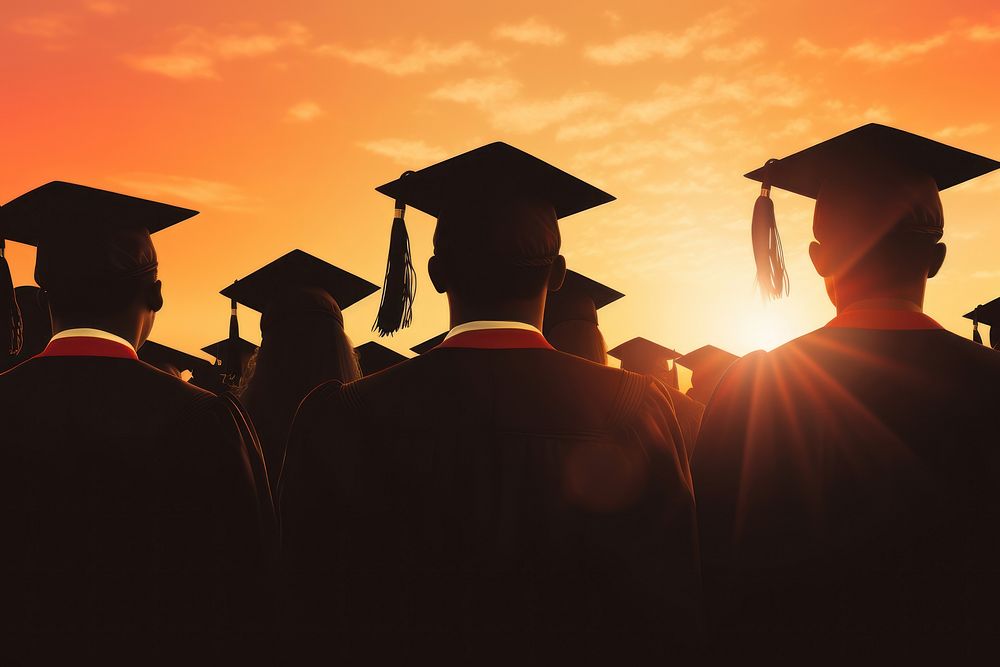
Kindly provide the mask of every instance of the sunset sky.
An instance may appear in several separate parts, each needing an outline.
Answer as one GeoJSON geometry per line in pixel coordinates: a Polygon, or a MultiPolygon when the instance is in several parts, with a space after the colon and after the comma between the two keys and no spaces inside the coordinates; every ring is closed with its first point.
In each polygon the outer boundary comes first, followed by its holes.
{"type": "MultiPolygon", "coordinates": [[[[615,194],[619,200],[563,222],[564,253],[571,267],[628,295],[600,313],[609,347],[639,335],[684,352],[709,343],[740,353],[771,347],[826,323],[834,314],[806,252],[811,237],[811,201],[776,191],[774,198],[791,278],[791,297],[764,305],[754,293],[749,219],[758,188],[741,174],[776,158],[872,120],[1000,158],[1000,4],[984,2],[792,2],[742,3],[604,2],[540,3],[262,1],[5,0],[0,7],[1,202],[50,180],[67,180],[197,208],[203,214],[157,236],[166,302],[151,339],[192,352],[227,335],[228,303],[217,291],[296,246],[381,285],[393,205],[373,188],[411,170],[492,141],[505,140],[615,194]]],[[[943,193],[949,254],[943,272],[930,283],[926,312],[967,338],[972,325],[960,315],[1000,293],[1000,172],[943,193]]],[[[413,211],[408,220],[419,280],[414,326],[383,343],[401,351],[447,328],[446,298],[434,292],[425,272],[434,221],[413,211]]],[[[354,343],[367,342],[378,301],[376,294],[345,312],[354,343]]],[[[32,283],[33,250],[9,243],[16,285],[32,283]]],[[[257,315],[244,309],[240,318],[244,337],[259,342],[257,315]]]]}

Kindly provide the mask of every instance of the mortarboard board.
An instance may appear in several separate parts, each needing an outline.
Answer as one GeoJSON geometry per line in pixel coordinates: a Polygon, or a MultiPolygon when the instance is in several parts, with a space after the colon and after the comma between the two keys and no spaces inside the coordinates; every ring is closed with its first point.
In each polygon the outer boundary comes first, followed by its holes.
{"type": "Polygon", "coordinates": [[[449,332],[444,332],[427,340],[409,349],[419,355],[425,354],[426,353],[440,345],[444,340],[448,333],[449,332]]]}
{"type": "Polygon", "coordinates": [[[978,329],[978,325],[982,323],[990,326],[990,339],[991,347],[1000,349],[1000,298],[997,298],[987,303],[979,305],[973,310],[962,317],[973,321],[973,340],[978,343],[983,344],[981,335],[978,329]]]}
{"type": "Polygon", "coordinates": [[[162,369],[166,366],[170,366],[180,371],[188,370],[193,373],[197,370],[202,370],[212,366],[211,363],[201,358],[147,339],[138,350],[139,360],[162,369]]]}
{"type": "Polygon", "coordinates": [[[622,369],[643,373],[647,373],[654,369],[668,370],[668,362],[680,358],[680,353],[641,337],[636,337],[619,345],[608,352],[609,355],[620,360],[622,369]]]}
{"type": "Polygon", "coordinates": [[[1000,162],[895,128],[872,123],[855,129],[784,158],[768,160],[764,166],[744,176],[762,183],[761,193],[755,204],[751,233],[757,270],[757,281],[763,295],[770,298],[778,298],[788,291],[788,281],[769,188],[775,187],[816,199],[827,179],[871,165],[896,167],[931,178],[940,191],[1000,168],[1000,162]]]}
{"type": "Polygon", "coordinates": [[[395,365],[407,359],[405,356],[379,343],[372,341],[363,344],[355,348],[363,375],[370,375],[395,365]]]}
{"type": "Polygon", "coordinates": [[[548,295],[544,319],[544,329],[569,320],[585,320],[597,324],[596,311],[624,297],[624,294],[572,270],[567,270],[565,279],[562,286],[559,290],[548,295]]]}
{"type": "Polygon", "coordinates": [[[45,288],[51,288],[50,282],[57,280],[64,284],[76,284],[83,278],[131,278],[156,270],[155,252],[147,236],[196,215],[198,211],[71,183],[53,181],[28,192],[0,207],[0,328],[9,354],[16,354],[21,344],[22,329],[8,266],[3,254],[5,239],[39,247],[36,263],[36,281],[45,288]],[[121,236],[136,231],[136,237],[122,242],[121,236]]]}
{"type": "Polygon", "coordinates": [[[220,293],[231,300],[231,311],[229,345],[234,349],[234,353],[222,356],[227,375],[237,381],[243,369],[226,363],[235,356],[240,358],[239,329],[236,309],[238,303],[263,313],[261,324],[262,333],[273,321],[278,320],[286,310],[290,312],[317,311],[332,315],[343,325],[341,310],[350,306],[378,290],[378,286],[299,249],[295,249],[223,289],[220,293]]]}
{"type": "Polygon", "coordinates": [[[382,300],[374,328],[384,337],[410,325],[412,303],[415,296],[415,275],[413,271],[408,237],[404,221],[405,209],[408,205],[437,218],[459,203],[466,206],[474,202],[485,208],[498,202],[520,199],[530,199],[542,201],[551,206],[557,219],[612,201],[613,196],[527,153],[502,142],[494,142],[420,170],[405,173],[398,179],[375,189],[379,192],[395,200],[395,209],[382,300]]]}
{"type": "Polygon", "coordinates": [[[728,352],[712,345],[706,345],[676,359],[676,363],[696,373],[722,373],[740,358],[736,355],[728,352]]]}
{"type": "MultiPolygon", "coordinates": [[[[229,356],[233,347],[229,338],[208,345],[201,349],[216,359],[218,364],[226,365],[227,361],[230,361],[229,356]]],[[[258,346],[242,338],[237,338],[235,348],[237,356],[244,359],[249,357],[256,351],[258,346]]]]}
{"type": "Polygon", "coordinates": [[[295,249],[223,289],[221,294],[245,306],[262,313],[266,310],[270,302],[287,290],[297,288],[318,288],[328,293],[337,303],[341,309],[345,309],[380,289],[376,285],[299,249],[295,249]]]}

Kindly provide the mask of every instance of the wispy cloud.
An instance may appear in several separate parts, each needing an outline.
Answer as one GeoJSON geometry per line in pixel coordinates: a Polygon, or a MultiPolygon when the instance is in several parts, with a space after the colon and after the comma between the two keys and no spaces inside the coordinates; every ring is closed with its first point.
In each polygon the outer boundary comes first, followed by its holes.
{"type": "Polygon", "coordinates": [[[289,108],[286,113],[286,120],[291,122],[304,123],[310,122],[317,119],[325,114],[325,111],[316,103],[312,101],[303,101],[289,108]]]}
{"type": "Polygon", "coordinates": [[[206,55],[178,53],[127,57],[125,61],[136,70],[153,73],[179,80],[212,79],[218,78],[214,61],[206,55]]]}
{"type": "Polygon", "coordinates": [[[604,137],[616,130],[638,124],[645,125],[655,124],[676,113],[721,104],[753,104],[755,113],[770,108],[792,108],[801,105],[807,97],[806,91],[796,80],[774,73],[735,79],[706,76],[700,77],[685,85],[667,84],[659,86],[651,97],[619,105],[617,112],[609,117],[591,117],[562,128],[557,136],[561,140],[594,139],[604,137]]]}
{"type": "Polygon", "coordinates": [[[681,58],[689,54],[698,46],[729,33],[735,28],[736,21],[730,11],[721,10],[710,14],[681,32],[669,33],[658,31],[648,31],[624,36],[609,43],[589,46],[584,50],[584,55],[592,61],[606,65],[626,65],[658,58],[672,60],[681,58]]]}
{"type": "Polygon", "coordinates": [[[322,45],[315,49],[317,54],[335,57],[351,63],[366,66],[394,76],[421,74],[430,70],[441,69],[462,64],[473,63],[484,65],[497,65],[502,59],[497,55],[485,50],[472,41],[464,41],[451,44],[441,44],[417,39],[409,48],[398,50],[381,47],[372,47],[355,49],[333,44],[322,45]]]}
{"type": "Polygon", "coordinates": [[[1000,278],[1000,270],[979,270],[981,271],[976,271],[971,274],[974,279],[995,279],[1000,278]]]}
{"type": "Polygon", "coordinates": [[[968,39],[975,42],[991,42],[1000,40],[1000,25],[977,25],[970,28],[966,34],[968,39]]]}
{"type": "Polygon", "coordinates": [[[116,2],[112,0],[90,0],[85,3],[86,10],[100,15],[109,16],[117,15],[127,11],[128,7],[122,3],[116,2]]]}
{"type": "Polygon", "coordinates": [[[565,33],[557,28],[543,22],[537,18],[533,17],[519,23],[501,25],[493,32],[497,38],[506,39],[520,43],[543,46],[555,46],[564,42],[566,37],[565,33]]]}
{"type": "Polygon", "coordinates": [[[278,23],[272,30],[264,30],[251,26],[227,29],[217,32],[198,27],[188,27],[183,29],[179,38],[166,52],[126,56],[125,61],[136,69],[161,75],[180,80],[206,79],[219,78],[218,62],[262,57],[276,53],[284,49],[304,46],[310,39],[309,31],[299,23],[293,22],[278,23]]]}
{"type": "Polygon", "coordinates": [[[946,32],[919,40],[887,43],[870,40],[865,40],[842,49],[822,46],[805,38],[801,38],[795,42],[795,51],[800,55],[814,57],[836,57],[846,60],[882,65],[895,64],[915,60],[948,44],[952,36],[946,32]]]}
{"type": "Polygon", "coordinates": [[[937,131],[936,136],[943,139],[952,139],[978,135],[988,132],[992,128],[989,124],[981,122],[971,124],[962,126],[949,126],[937,131]]]}
{"type": "Polygon", "coordinates": [[[137,196],[160,197],[177,200],[195,205],[224,210],[245,210],[250,202],[242,190],[234,185],[222,182],[182,176],[157,174],[133,174],[115,179],[117,183],[137,196]]]}
{"type": "Polygon", "coordinates": [[[398,138],[385,138],[376,140],[359,143],[362,148],[377,155],[389,158],[398,163],[413,168],[417,168],[441,161],[449,155],[445,149],[431,145],[421,140],[413,140],[398,138]]]}
{"type": "Polygon", "coordinates": [[[68,14],[50,12],[30,16],[26,16],[15,19],[9,24],[10,30],[18,34],[51,42],[61,40],[71,36],[76,32],[72,19],[68,14]]]}
{"type": "Polygon", "coordinates": [[[763,51],[765,46],[764,40],[759,38],[751,38],[723,45],[712,45],[705,48],[702,53],[704,60],[716,62],[741,62],[750,59],[763,51]]]}
{"type": "Polygon", "coordinates": [[[529,133],[536,132],[606,104],[609,98],[606,94],[595,91],[575,91],[549,98],[526,98],[520,94],[521,82],[509,77],[468,78],[467,79],[445,85],[431,92],[429,96],[433,99],[469,105],[486,114],[493,126],[502,131],[516,133],[529,133]]]}

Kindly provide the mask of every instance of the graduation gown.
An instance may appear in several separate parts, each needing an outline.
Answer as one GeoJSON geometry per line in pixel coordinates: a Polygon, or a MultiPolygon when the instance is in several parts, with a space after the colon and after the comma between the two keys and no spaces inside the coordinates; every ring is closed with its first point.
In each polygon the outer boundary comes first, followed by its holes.
{"type": "Polygon", "coordinates": [[[258,655],[273,601],[268,593],[268,533],[273,534],[273,514],[256,487],[244,423],[232,403],[191,386],[136,359],[131,348],[101,339],[69,338],[51,342],[48,348],[71,356],[38,356],[0,375],[0,508],[4,537],[0,565],[5,581],[0,603],[0,625],[7,657],[21,653],[37,660],[51,650],[105,659],[122,653],[145,665],[179,654],[187,657],[236,659],[243,654],[258,655]]]}
{"type": "Polygon", "coordinates": [[[343,633],[327,649],[358,653],[385,649],[467,653],[475,657],[553,651],[564,657],[603,647],[621,654],[646,653],[673,642],[694,641],[699,625],[694,510],[685,443],[668,392],[651,378],[594,364],[551,349],[539,335],[521,331],[496,334],[475,331],[459,335],[424,355],[353,383],[322,385],[303,402],[293,426],[279,496],[284,556],[292,590],[292,625],[301,630],[343,633]]]}
{"type": "Polygon", "coordinates": [[[746,641],[797,642],[825,652],[878,643],[892,649],[950,635],[985,638],[1000,630],[1000,535],[996,521],[1000,507],[1000,425],[994,403],[1000,380],[1000,354],[945,331],[920,313],[849,312],[826,326],[769,353],[756,352],[730,369],[707,408],[692,464],[696,486],[706,592],[712,627],[742,651],[746,641]]]}

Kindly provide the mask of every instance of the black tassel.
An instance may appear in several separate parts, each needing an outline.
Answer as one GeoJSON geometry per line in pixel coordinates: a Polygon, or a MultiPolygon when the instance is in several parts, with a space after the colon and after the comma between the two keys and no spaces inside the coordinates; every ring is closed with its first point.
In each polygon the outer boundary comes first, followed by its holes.
{"type": "Polygon", "coordinates": [[[223,360],[224,373],[228,382],[234,385],[240,381],[242,373],[239,324],[237,314],[237,303],[235,299],[231,299],[231,313],[229,329],[229,334],[226,345],[225,356],[223,360]]]}
{"type": "MultiPolygon", "coordinates": [[[[412,305],[415,298],[416,286],[416,274],[413,267],[409,239],[404,220],[406,204],[398,199],[395,203],[395,212],[390,235],[390,243],[380,307],[373,328],[382,337],[391,335],[403,328],[410,326],[412,319],[412,305]]],[[[405,172],[401,178],[408,176],[413,172],[405,172]]]]}
{"type": "Polygon", "coordinates": [[[0,344],[9,356],[14,356],[20,353],[23,343],[23,322],[14,289],[13,281],[8,263],[5,256],[5,240],[0,237],[0,326],[3,330],[0,334],[0,344]]]}
{"type": "MultiPolygon", "coordinates": [[[[770,178],[765,174],[765,181],[762,185],[760,196],[756,200],[753,213],[751,235],[756,268],[756,283],[764,299],[777,299],[789,293],[790,285],[785,265],[780,237],[776,225],[773,202],[770,198],[770,178]]],[[[776,161],[772,159],[766,163],[765,168],[776,161]]]]}
{"type": "Polygon", "coordinates": [[[973,333],[972,338],[973,342],[983,345],[983,341],[982,337],[979,331],[979,324],[977,320],[974,320],[973,329],[973,333]]]}

